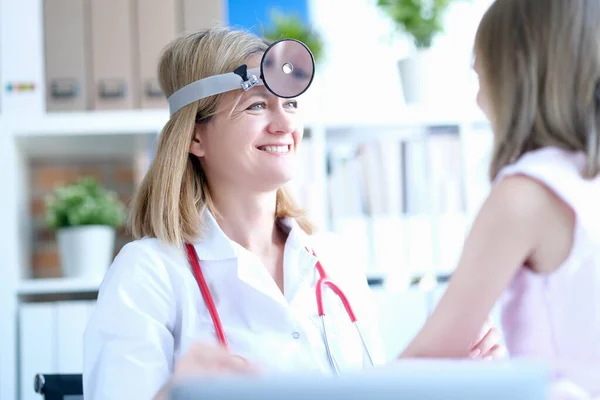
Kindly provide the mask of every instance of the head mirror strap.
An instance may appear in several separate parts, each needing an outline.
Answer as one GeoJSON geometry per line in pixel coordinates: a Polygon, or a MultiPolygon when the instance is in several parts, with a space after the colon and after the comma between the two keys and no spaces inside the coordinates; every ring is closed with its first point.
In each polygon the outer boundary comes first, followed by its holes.
{"type": "MultiPolygon", "coordinates": [[[[234,73],[226,73],[205,78],[191,83],[178,90],[168,98],[169,111],[171,116],[184,107],[198,100],[211,96],[223,93],[229,91],[243,88],[243,80],[240,76],[234,73]]],[[[260,78],[260,68],[248,69],[248,76],[252,78],[253,74],[258,80],[244,91],[255,85],[262,84],[260,78]]]]}

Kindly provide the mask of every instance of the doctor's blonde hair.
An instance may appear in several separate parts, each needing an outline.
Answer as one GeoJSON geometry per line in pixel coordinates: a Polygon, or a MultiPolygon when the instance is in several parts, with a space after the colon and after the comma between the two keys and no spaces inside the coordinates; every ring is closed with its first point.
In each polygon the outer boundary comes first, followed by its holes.
{"type": "MultiPolygon", "coordinates": [[[[171,117],[161,132],[156,153],[147,173],[133,199],[130,220],[132,234],[137,239],[145,236],[158,238],[167,243],[178,245],[191,241],[201,235],[202,229],[201,214],[206,207],[216,216],[205,175],[197,157],[189,153],[196,121],[207,121],[218,112],[225,93],[197,101],[182,108],[171,117]]],[[[167,97],[184,86],[205,77],[231,72],[246,61],[249,56],[263,53],[268,47],[267,43],[249,32],[222,27],[217,27],[181,36],[170,43],[165,49],[159,62],[158,72],[162,90],[167,97]]],[[[276,197],[276,218],[289,217],[295,218],[303,230],[310,234],[313,228],[304,212],[285,189],[279,188],[276,197]]]]}
{"type": "Polygon", "coordinates": [[[587,177],[595,177],[600,171],[600,0],[495,0],[485,14],[476,33],[474,52],[480,75],[482,88],[487,98],[494,135],[494,145],[489,177],[493,181],[503,167],[515,161],[526,152],[548,146],[555,146],[568,150],[585,152],[588,163],[585,173],[587,177]]]}

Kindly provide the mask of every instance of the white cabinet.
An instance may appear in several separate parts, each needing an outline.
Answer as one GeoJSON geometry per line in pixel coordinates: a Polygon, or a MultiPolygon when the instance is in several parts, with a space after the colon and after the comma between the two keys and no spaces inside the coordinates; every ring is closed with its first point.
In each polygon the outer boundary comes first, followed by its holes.
{"type": "Polygon", "coordinates": [[[80,301],[45,302],[37,303],[25,303],[19,306],[19,358],[20,362],[19,375],[19,384],[22,400],[40,400],[39,395],[34,392],[33,386],[34,376],[38,373],[59,374],[82,373],[83,365],[83,334],[95,303],[95,301],[80,301]]]}

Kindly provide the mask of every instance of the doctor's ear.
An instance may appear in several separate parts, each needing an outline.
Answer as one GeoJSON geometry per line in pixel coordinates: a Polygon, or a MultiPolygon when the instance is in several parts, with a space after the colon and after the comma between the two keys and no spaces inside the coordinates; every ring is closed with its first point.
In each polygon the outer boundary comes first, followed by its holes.
{"type": "Polygon", "coordinates": [[[205,150],[203,144],[203,134],[204,128],[203,124],[195,124],[194,130],[192,138],[189,149],[189,152],[199,158],[205,156],[205,150]]]}

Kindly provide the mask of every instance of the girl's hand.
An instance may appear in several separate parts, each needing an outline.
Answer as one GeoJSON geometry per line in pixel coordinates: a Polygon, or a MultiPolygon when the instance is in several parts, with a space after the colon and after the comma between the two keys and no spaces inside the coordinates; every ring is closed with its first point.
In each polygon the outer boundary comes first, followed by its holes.
{"type": "Polygon", "coordinates": [[[470,357],[474,359],[482,359],[486,360],[501,359],[507,357],[507,351],[505,347],[502,343],[502,336],[499,330],[493,326],[489,317],[482,329],[480,336],[476,343],[471,348],[470,357]]]}

